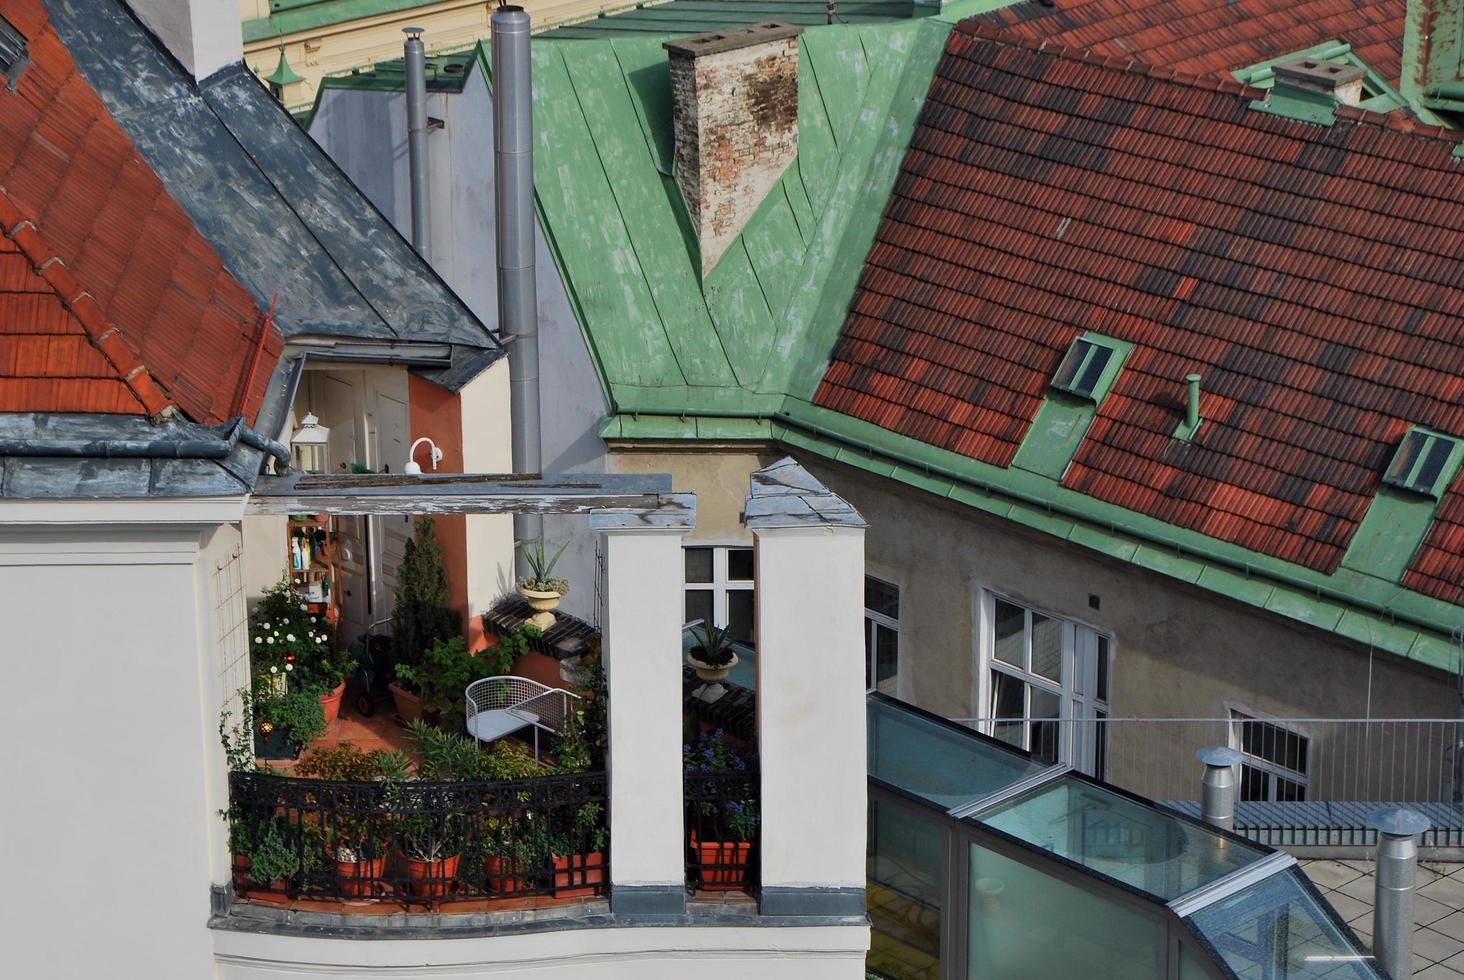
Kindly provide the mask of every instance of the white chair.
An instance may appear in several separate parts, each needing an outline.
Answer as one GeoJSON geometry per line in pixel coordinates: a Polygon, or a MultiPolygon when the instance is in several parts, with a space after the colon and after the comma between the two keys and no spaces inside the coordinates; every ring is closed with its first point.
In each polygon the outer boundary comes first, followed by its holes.
{"type": "Polygon", "coordinates": [[[465,690],[467,731],[479,742],[491,743],[509,734],[529,727],[533,728],[535,760],[539,758],[539,730],[555,735],[562,734],[575,702],[581,700],[579,696],[567,690],[550,687],[528,678],[512,675],[500,675],[474,681],[465,690]]]}

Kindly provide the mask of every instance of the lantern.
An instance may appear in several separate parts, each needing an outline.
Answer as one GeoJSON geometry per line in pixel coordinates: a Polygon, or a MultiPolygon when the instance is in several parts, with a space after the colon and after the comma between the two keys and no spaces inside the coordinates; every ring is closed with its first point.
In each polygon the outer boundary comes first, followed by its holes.
{"type": "Polygon", "coordinates": [[[329,428],[319,425],[318,418],[312,413],[307,413],[290,441],[296,467],[305,473],[322,474],[327,472],[328,460],[328,444],[329,428]]]}

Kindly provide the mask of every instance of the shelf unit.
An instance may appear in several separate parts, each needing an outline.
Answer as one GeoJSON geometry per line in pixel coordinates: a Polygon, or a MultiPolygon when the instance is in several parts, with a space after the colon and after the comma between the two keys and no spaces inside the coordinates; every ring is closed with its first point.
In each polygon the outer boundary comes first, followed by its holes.
{"type": "Polygon", "coordinates": [[[340,555],[333,520],[329,514],[293,515],[288,519],[285,544],[291,580],[297,590],[305,597],[311,613],[324,616],[332,624],[338,620],[341,579],[340,555]]]}

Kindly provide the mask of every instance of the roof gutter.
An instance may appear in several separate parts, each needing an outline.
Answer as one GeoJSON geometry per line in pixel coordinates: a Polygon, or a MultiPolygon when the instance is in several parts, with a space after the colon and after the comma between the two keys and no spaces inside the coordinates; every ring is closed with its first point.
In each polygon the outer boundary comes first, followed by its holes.
{"type": "Polygon", "coordinates": [[[260,450],[287,465],[292,461],[289,449],[282,444],[248,428],[241,415],[225,425],[229,430],[218,439],[164,439],[148,440],[102,439],[87,441],[52,439],[0,439],[0,456],[71,458],[221,459],[232,454],[238,443],[260,450]]]}

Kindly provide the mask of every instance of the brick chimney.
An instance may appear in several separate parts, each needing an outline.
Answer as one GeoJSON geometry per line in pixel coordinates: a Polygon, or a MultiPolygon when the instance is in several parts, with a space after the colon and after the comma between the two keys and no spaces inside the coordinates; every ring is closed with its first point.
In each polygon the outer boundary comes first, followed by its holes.
{"type": "Polygon", "coordinates": [[[1326,97],[1344,105],[1357,106],[1362,100],[1364,71],[1361,67],[1312,58],[1299,58],[1290,61],[1274,64],[1272,70],[1275,86],[1289,88],[1299,92],[1326,97]]]}
{"type": "Polygon", "coordinates": [[[140,20],[196,79],[202,80],[228,65],[242,60],[243,55],[239,0],[127,0],[128,4],[140,20]]]}
{"type": "Polygon", "coordinates": [[[675,179],[684,199],[699,243],[701,275],[705,278],[797,155],[798,119],[797,69],[800,27],[770,22],[663,43],[670,57],[675,145],[675,179]]]}

